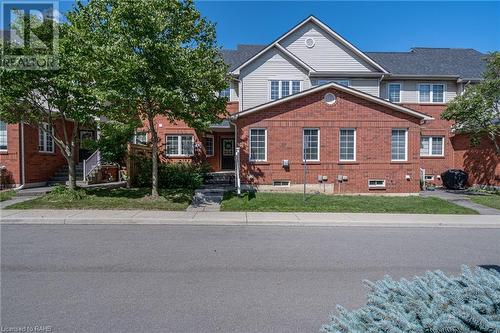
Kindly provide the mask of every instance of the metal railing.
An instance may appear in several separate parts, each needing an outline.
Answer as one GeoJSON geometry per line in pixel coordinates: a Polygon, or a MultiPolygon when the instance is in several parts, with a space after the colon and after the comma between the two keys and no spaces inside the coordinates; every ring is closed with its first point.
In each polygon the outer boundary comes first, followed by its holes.
{"type": "Polygon", "coordinates": [[[100,152],[101,151],[97,150],[85,160],[83,162],[83,181],[87,181],[89,176],[93,170],[100,166],[101,161],[100,152]]]}

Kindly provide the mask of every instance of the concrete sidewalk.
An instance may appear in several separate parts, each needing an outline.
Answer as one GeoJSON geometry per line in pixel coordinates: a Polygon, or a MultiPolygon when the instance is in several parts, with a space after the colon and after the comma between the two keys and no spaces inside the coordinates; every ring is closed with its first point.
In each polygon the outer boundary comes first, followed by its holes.
{"type": "Polygon", "coordinates": [[[1,224],[142,224],[229,225],[312,226],[344,226],[407,227],[425,227],[500,228],[500,217],[492,215],[443,215],[421,214],[372,214],[350,213],[294,213],[272,212],[202,212],[166,211],[113,210],[1,210],[0,215],[1,224]]]}

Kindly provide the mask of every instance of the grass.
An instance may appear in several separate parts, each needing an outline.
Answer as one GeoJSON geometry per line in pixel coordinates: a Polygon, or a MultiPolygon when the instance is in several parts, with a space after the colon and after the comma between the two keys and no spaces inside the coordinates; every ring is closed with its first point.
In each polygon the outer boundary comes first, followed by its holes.
{"type": "Polygon", "coordinates": [[[159,198],[154,199],[149,196],[151,189],[144,188],[124,189],[126,188],[110,189],[80,189],[73,191],[67,189],[63,187],[57,187],[50,193],[38,198],[8,206],[8,209],[122,209],[129,210],[133,209],[150,210],[185,210],[190,203],[193,194],[192,190],[187,189],[169,190],[161,190],[159,198]]]}
{"type": "Polygon", "coordinates": [[[493,208],[499,209],[500,211],[500,195],[496,194],[493,194],[489,195],[473,195],[469,196],[470,200],[474,202],[475,203],[479,204],[493,208]]]}
{"type": "Polygon", "coordinates": [[[14,196],[15,198],[16,192],[13,190],[4,190],[0,191],[0,202],[12,199],[14,196]]]}
{"type": "Polygon", "coordinates": [[[244,193],[241,198],[231,192],[227,192],[224,197],[221,207],[223,211],[291,212],[342,212],[365,213],[407,213],[430,214],[478,214],[475,210],[470,209],[453,204],[438,198],[412,196],[404,197],[364,196],[338,196],[317,194],[309,195],[304,203],[302,194],[290,193],[266,193],[256,192],[244,193]]]}

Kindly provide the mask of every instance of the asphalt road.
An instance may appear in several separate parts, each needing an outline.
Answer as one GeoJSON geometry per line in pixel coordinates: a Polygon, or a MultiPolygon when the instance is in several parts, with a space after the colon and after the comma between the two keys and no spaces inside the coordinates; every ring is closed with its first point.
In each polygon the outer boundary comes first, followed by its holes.
{"type": "Polygon", "coordinates": [[[457,273],[461,264],[478,265],[500,265],[500,229],[404,228],[266,227],[114,225],[110,226],[76,225],[1,225],[1,327],[49,326],[55,332],[317,332],[333,312],[336,303],[352,308],[362,305],[366,299],[362,279],[376,280],[387,274],[397,277],[410,277],[430,269],[440,269],[449,273],[457,273]]]}

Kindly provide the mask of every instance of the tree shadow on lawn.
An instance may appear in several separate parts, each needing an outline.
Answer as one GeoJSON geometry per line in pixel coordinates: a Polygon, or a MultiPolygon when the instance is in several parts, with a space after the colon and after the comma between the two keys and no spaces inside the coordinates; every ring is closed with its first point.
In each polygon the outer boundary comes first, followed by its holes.
{"type": "MultiPolygon", "coordinates": [[[[104,197],[112,198],[135,199],[149,199],[151,194],[151,188],[130,188],[104,189],[87,189],[86,191],[88,195],[92,195],[97,197],[106,198],[104,197]]],[[[160,189],[160,198],[167,199],[175,203],[181,203],[190,202],[192,198],[193,191],[189,189],[160,189]]]]}

